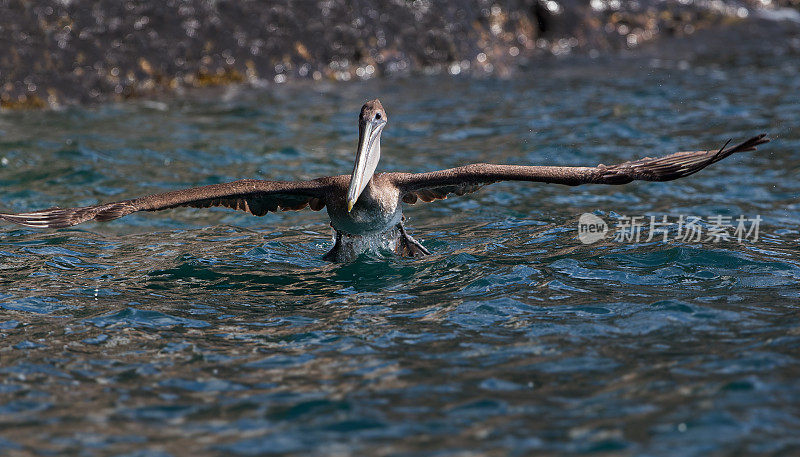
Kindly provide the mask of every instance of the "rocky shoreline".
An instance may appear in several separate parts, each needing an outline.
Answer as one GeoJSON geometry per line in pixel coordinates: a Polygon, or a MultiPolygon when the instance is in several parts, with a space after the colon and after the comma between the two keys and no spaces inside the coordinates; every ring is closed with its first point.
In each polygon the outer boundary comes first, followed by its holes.
{"type": "Polygon", "coordinates": [[[158,95],[186,88],[245,83],[260,86],[304,79],[345,81],[416,72],[437,72],[506,75],[541,58],[579,53],[593,56],[646,47],[667,38],[691,36],[703,31],[747,24],[769,15],[784,15],[789,22],[800,22],[800,0],[747,0],[743,2],[723,0],[631,0],[523,0],[500,2],[454,0],[439,2],[422,0],[393,2],[377,8],[373,2],[336,0],[275,2],[186,0],[123,2],[101,0],[90,5],[81,2],[0,0],[0,108],[45,108],[158,95]]]}

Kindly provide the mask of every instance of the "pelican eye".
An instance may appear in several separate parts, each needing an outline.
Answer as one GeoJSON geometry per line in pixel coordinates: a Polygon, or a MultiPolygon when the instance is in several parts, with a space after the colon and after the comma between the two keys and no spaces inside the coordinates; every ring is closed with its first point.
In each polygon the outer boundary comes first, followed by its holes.
{"type": "Polygon", "coordinates": [[[381,118],[381,114],[380,113],[376,113],[375,115],[375,119],[378,120],[382,119],[381,118]]]}

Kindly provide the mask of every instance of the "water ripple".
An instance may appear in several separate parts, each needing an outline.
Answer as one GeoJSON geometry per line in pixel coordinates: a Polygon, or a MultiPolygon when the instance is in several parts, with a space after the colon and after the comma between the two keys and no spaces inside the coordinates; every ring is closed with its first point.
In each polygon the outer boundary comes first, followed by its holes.
{"type": "Polygon", "coordinates": [[[506,182],[460,198],[406,208],[406,225],[434,254],[417,260],[366,254],[350,264],[332,265],[320,260],[332,242],[325,212],[283,212],[258,218],[231,211],[183,209],[133,215],[108,224],[93,223],[56,232],[0,227],[0,426],[15,433],[0,440],[0,453],[153,456],[197,454],[252,455],[513,455],[590,453],[663,455],[788,454],[799,445],[797,300],[800,275],[797,132],[788,120],[799,117],[796,76],[778,64],[681,70],[627,57],[621,61],[549,62],[514,80],[469,80],[416,77],[405,80],[253,91],[221,101],[188,98],[41,113],[0,113],[8,137],[0,141],[2,208],[13,210],[85,204],[247,177],[294,179],[348,172],[357,138],[354,115],[366,93],[380,94],[393,119],[384,136],[383,170],[432,170],[474,162],[588,165],[716,145],[764,130],[777,139],[757,153],[740,155],[679,182],[575,187],[506,182]],[[761,238],[755,243],[603,242],[584,246],[575,238],[577,217],[587,211],[614,223],[623,215],[762,216],[761,238]]]}

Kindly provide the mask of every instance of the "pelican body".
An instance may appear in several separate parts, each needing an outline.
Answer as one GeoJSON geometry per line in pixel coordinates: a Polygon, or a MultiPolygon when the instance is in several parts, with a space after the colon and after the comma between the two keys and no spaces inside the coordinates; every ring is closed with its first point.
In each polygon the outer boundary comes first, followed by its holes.
{"type": "Polygon", "coordinates": [[[359,116],[359,139],[353,171],[350,175],[329,176],[307,181],[275,181],[246,179],[233,182],[179,190],[110,203],[74,208],[55,208],[19,214],[0,214],[0,219],[34,228],[63,228],[91,220],[108,221],[139,211],[156,211],[178,207],[207,207],[218,206],[247,211],[258,216],[277,210],[298,210],[308,207],[316,211],[326,208],[334,231],[334,246],[323,258],[330,261],[348,261],[365,250],[381,246],[401,255],[411,257],[430,254],[427,249],[407,234],[403,225],[402,203],[427,202],[476,191],[485,185],[506,180],[539,182],[569,185],[592,184],[625,184],[635,180],[669,181],[690,175],[734,153],[755,150],[757,146],[769,141],[764,133],[728,148],[728,142],[720,150],[680,152],[656,158],[646,158],[609,166],[579,167],[476,164],[425,173],[375,173],[381,154],[380,139],[389,117],[378,99],[364,103],[359,116]]]}

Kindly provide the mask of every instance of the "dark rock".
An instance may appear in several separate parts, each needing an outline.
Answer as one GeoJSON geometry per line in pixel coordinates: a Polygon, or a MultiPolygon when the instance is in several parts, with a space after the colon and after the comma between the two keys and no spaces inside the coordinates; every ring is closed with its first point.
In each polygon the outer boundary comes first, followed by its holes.
{"type": "MultiPolygon", "coordinates": [[[[722,24],[744,20],[762,2],[753,0],[749,3],[639,0],[514,0],[496,3],[482,0],[418,0],[379,5],[367,0],[293,1],[270,2],[254,1],[156,0],[130,1],[101,0],[94,2],[0,0],[0,106],[7,108],[33,108],[153,95],[182,88],[239,83],[266,84],[301,78],[346,80],[429,69],[436,71],[509,74],[518,65],[551,53],[557,55],[588,51],[594,54],[638,46],[662,36],[682,36],[722,24]]],[[[783,0],[785,6],[797,7],[797,0],[783,0]]]]}

